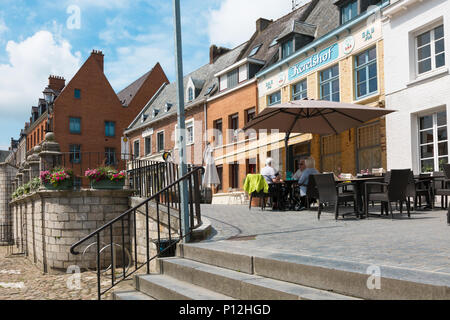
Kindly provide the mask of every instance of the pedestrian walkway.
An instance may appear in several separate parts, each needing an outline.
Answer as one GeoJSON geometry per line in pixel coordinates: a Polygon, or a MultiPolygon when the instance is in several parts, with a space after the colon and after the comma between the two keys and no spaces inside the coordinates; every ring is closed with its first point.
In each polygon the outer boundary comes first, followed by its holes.
{"type": "Polygon", "coordinates": [[[263,251],[268,254],[290,254],[346,262],[388,267],[411,271],[430,272],[439,275],[450,276],[450,227],[446,224],[446,211],[421,211],[413,212],[410,220],[405,214],[394,219],[388,218],[374,218],[359,220],[350,217],[336,221],[332,213],[324,213],[318,221],[316,211],[289,212],[274,212],[270,210],[262,211],[258,208],[253,208],[250,212],[247,206],[203,205],[201,214],[210,220],[214,229],[212,237],[200,245],[227,248],[250,254],[263,251]]]}

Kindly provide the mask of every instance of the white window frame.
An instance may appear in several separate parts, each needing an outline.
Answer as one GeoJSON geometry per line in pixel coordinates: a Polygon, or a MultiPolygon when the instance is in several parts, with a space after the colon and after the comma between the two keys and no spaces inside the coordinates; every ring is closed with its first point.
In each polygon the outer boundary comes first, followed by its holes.
{"type": "Polygon", "coordinates": [[[165,151],[165,131],[163,130],[161,130],[156,133],[156,141],[157,139],[156,143],[157,153],[160,153],[165,151]],[[164,149],[160,150],[159,145],[159,134],[162,133],[163,135],[163,148],[164,149]]]}
{"type": "MultiPolygon", "coordinates": [[[[193,118],[190,119],[185,121],[186,127],[186,146],[189,146],[195,144],[195,122],[193,118]],[[188,127],[192,127],[192,141],[189,141],[187,135],[187,131],[188,127]]],[[[177,140],[177,136],[178,124],[176,124],[174,133],[175,135],[175,145],[174,149],[178,149],[179,148],[177,140]]]]}
{"type": "Polygon", "coordinates": [[[433,73],[446,67],[448,63],[447,54],[446,42],[445,40],[447,35],[446,34],[445,25],[442,19],[439,20],[420,29],[413,33],[414,41],[414,56],[415,74],[416,78],[421,78],[433,73]],[[419,64],[418,49],[419,51],[418,42],[418,37],[423,34],[429,32],[430,32],[430,46],[431,50],[430,54],[431,62],[431,70],[421,73],[419,73],[419,64]],[[433,32],[435,28],[440,27],[438,26],[443,26],[444,30],[444,37],[439,39],[444,39],[444,52],[443,52],[445,60],[445,64],[437,69],[436,67],[435,38],[435,33],[433,32]]]}
{"type": "Polygon", "coordinates": [[[418,162],[419,172],[422,172],[422,161],[434,159],[434,171],[440,171],[439,159],[447,157],[448,161],[450,158],[448,143],[449,142],[448,135],[448,113],[446,109],[440,109],[432,112],[420,114],[417,117],[417,123],[418,145],[418,162]],[[421,143],[421,133],[429,130],[433,130],[433,157],[422,158],[421,149],[424,146],[431,145],[431,143],[421,143]],[[420,119],[431,115],[433,118],[433,128],[420,129],[420,119]],[[447,120],[446,125],[437,126],[437,115],[442,112],[446,112],[447,120]],[[438,130],[443,127],[447,127],[447,140],[438,141],[438,130]],[[439,156],[439,144],[447,142],[447,155],[439,156]]]}

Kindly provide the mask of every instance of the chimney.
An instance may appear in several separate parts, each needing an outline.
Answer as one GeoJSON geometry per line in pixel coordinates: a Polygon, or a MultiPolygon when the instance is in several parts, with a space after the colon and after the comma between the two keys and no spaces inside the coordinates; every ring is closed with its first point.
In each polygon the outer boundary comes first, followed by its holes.
{"type": "Polygon", "coordinates": [[[222,47],[218,47],[215,45],[211,45],[210,50],[210,64],[213,64],[216,60],[217,58],[226,53],[230,51],[230,49],[222,47]]]}
{"type": "Polygon", "coordinates": [[[65,86],[65,80],[63,77],[50,75],[49,78],[49,83],[48,87],[53,90],[56,91],[62,91],[62,90],[65,86]]]}
{"type": "Polygon", "coordinates": [[[274,20],[263,19],[265,18],[259,18],[256,22],[256,31],[259,32],[260,32],[266,29],[273,21],[274,20]]]}
{"type": "Polygon", "coordinates": [[[93,50],[91,54],[92,57],[96,60],[100,67],[103,73],[104,69],[104,53],[103,55],[102,51],[97,50],[93,50]]]}

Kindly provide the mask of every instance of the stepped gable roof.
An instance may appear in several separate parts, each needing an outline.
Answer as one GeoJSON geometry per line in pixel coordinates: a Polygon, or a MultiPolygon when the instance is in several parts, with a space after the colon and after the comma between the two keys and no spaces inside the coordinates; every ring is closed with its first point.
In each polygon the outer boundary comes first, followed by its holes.
{"type": "Polygon", "coordinates": [[[135,81],[119,92],[117,95],[119,99],[124,106],[128,106],[131,102],[139,90],[143,85],[149,76],[152,72],[154,68],[153,68],[148,72],[146,73],[135,81]]]}
{"type": "MultiPolygon", "coordinates": [[[[196,88],[200,90],[193,101],[189,102],[185,102],[185,109],[188,109],[199,104],[206,102],[206,97],[215,92],[213,90],[207,94],[210,88],[214,86],[217,88],[218,84],[214,74],[233,64],[247,43],[245,43],[220,56],[211,64],[209,63],[183,77],[184,86],[185,90],[191,77],[196,88]]],[[[138,117],[132,123],[127,130],[132,130],[144,127],[173,115],[177,115],[177,83],[173,82],[169,84],[163,85],[160,89],[144,108],[138,117]],[[168,103],[172,105],[169,111],[166,111],[166,104],[168,103]]]]}

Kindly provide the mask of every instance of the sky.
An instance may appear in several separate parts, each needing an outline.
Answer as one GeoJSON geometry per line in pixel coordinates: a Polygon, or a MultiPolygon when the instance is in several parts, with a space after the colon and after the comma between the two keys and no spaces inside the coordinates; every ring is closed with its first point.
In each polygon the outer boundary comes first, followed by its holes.
{"type": "MultiPolygon", "coordinates": [[[[105,73],[113,88],[118,92],[132,82],[150,70],[157,62],[161,64],[170,81],[175,81],[174,31],[173,24],[173,0],[62,0],[58,1],[42,0],[33,1],[25,0],[1,0],[0,13],[0,150],[7,150],[12,136],[16,140],[25,122],[29,120],[32,106],[36,104],[48,82],[48,75],[64,76],[67,84],[90,54],[93,49],[102,51],[105,56],[105,73]]],[[[181,0],[181,14],[184,75],[191,72],[209,62],[209,48],[212,44],[233,48],[248,40],[255,31],[255,21],[260,17],[276,19],[290,12],[293,0],[181,0]]],[[[297,0],[303,2],[308,0],[297,0]]]]}

